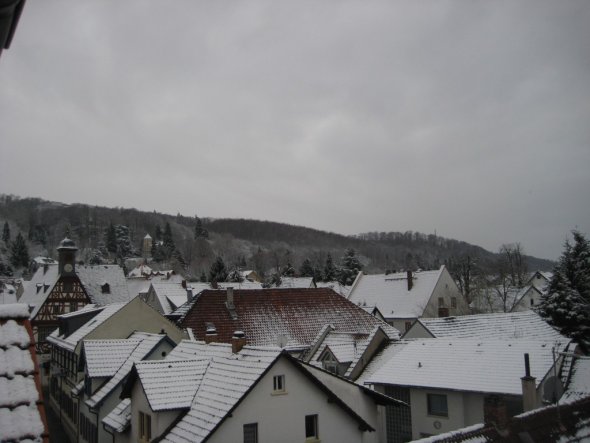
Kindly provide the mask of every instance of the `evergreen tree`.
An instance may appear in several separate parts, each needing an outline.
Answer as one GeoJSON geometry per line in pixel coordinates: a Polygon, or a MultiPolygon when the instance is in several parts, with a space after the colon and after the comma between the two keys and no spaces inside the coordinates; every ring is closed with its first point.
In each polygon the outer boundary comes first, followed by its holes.
{"type": "Polygon", "coordinates": [[[10,229],[8,224],[9,223],[5,221],[3,228],[2,237],[2,239],[7,246],[10,240],[10,229]]]}
{"type": "Polygon", "coordinates": [[[108,252],[115,253],[117,252],[117,237],[114,225],[113,226],[112,220],[106,230],[105,237],[105,241],[106,247],[108,252]]]}
{"type": "Polygon", "coordinates": [[[281,272],[282,277],[283,276],[292,277],[295,275],[295,270],[290,262],[287,262],[287,263],[283,268],[281,272]]]}
{"type": "Polygon", "coordinates": [[[227,277],[227,271],[223,260],[219,255],[212,265],[209,272],[209,281],[213,283],[214,282],[224,282],[227,277]]]}
{"type": "Polygon", "coordinates": [[[27,246],[24,238],[20,232],[11,246],[11,257],[10,259],[13,266],[18,267],[27,267],[29,264],[29,256],[27,246]]]}
{"type": "Polygon", "coordinates": [[[226,279],[227,282],[232,282],[239,283],[243,282],[244,279],[242,275],[240,270],[237,268],[235,269],[229,273],[226,279]]]}
{"type": "Polygon", "coordinates": [[[158,242],[162,240],[162,231],[160,226],[158,225],[156,225],[154,238],[156,242],[158,242]]]}
{"type": "Polygon", "coordinates": [[[577,341],[586,351],[590,350],[590,244],[583,234],[577,231],[573,231],[574,242],[573,246],[567,240],[564,246],[564,251],[553,271],[553,276],[549,284],[547,295],[543,297],[538,309],[539,314],[547,319],[549,323],[557,327],[565,335],[577,341]]]}
{"type": "Polygon", "coordinates": [[[203,228],[201,219],[197,216],[195,216],[195,223],[196,221],[194,232],[194,239],[203,238],[207,239],[209,235],[207,230],[203,228]]]}
{"type": "Polygon", "coordinates": [[[167,222],[165,226],[165,229],[163,235],[163,246],[171,252],[175,250],[175,245],[172,234],[171,228],[169,223],[167,222]]]}
{"type": "Polygon", "coordinates": [[[13,272],[12,268],[8,265],[5,265],[0,258],[0,276],[6,276],[10,277],[13,276],[13,272]]]}
{"type": "Polygon", "coordinates": [[[354,249],[347,249],[345,254],[342,258],[341,263],[341,268],[338,277],[339,282],[343,285],[352,285],[357,275],[362,269],[362,265],[356,256],[354,249]]]}
{"type": "Polygon", "coordinates": [[[333,260],[330,253],[328,253],[324,269],[323,277],[325,282],[334,281],[336,278],[337,274],[337,270],[333,262],[333,260]]]}
{"type": "Polygon", "coordinates": [[[301,268],[300,266],[299,274],[303,277],[315,277],[315,274],[314,269],[311,262],[312,261],[307,258],[302,262],[301,268]]]}

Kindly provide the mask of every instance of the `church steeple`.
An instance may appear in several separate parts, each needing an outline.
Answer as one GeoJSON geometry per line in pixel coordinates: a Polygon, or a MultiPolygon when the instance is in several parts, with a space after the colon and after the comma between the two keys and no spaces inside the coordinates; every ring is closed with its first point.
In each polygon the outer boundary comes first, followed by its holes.
{"type": "Polygon", "coordinates": [[[76,252],[78,249],[74,241],[67,237],[62,240],[57,248],[58,254],[58,270],[60,275],[75,275],[75,262],[76,252]]]}

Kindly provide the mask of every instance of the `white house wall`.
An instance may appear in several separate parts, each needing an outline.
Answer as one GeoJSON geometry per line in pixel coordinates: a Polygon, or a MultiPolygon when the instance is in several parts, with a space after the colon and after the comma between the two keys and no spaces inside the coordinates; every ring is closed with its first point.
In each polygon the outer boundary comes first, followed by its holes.
{"type": "MultiPolygon", "coordinates": [[[[471,424],[483,422],[483,399],[480,406],[477,410],[481,412],[481,417],[477,420],[471,423],[466,423],[465,416],[465,412],[468,407],[474,407],[476,402],[471,396],[464,397],[463,393],[459,392],[435,390],[410,389],[411,406],[412,428],[412,436],[414,440],[424,436],[438,434],[461,428],[471,424]],[[428,414],[427,393],[436,394],[443,394],[447,395],[448,416],[444,417],[431,415],[428,414]]],[[[474,410],[469,417],[470,419],[477,416],[477,411],[474,410]]]]}
{"type": "Polygon", "coordinates": [[[421,317],[430,318],[438,318],[439,298],[443,298],[444,302],[444,307],[449,309],[449,316],[464,315],[469,314],[469,309],[465,300],[455,282],[450,274],[445,268],[441,274],[434,289],[431,297],[421,317]],[[452,309],[452,297],[456,297],[457,307],[452,309]]]}
{"type": "MultiPolygon", "coordinates": [[[[133,386],[131,400],[131,427],[130,431],[120,437],[128,436],[129,440],[126,440],[130,443],[139,441],[138,429],[139,427],[139,411],[151,415],[151,427],[152,439],[161,435],[172,423],[180,414],[186,412],[181,410],[154,412],[151,408],[142,387],[141,383],[138,379],[133,386]]],[[[119,438],[120,441],[125,441],[125,438],[119,438]]]]}
{"type": "Polygon", "coordinates": [[[327,395],[322,393],[317,387],[289,363],[284,361],[279,361],[273,367],[259,382],[238,407],[211,436],[208,442],[217,443],[238,442],[243,441],[243,425],[250,423],[258,423],[258,443],[300,443],[305,441],[305,415],[318,414],[319,439],[324,443],[374,443],[378,441],[376,432],[361,432],[357,421],[335,404],[327,402],[327,395]],[[273,379],[274,375],[285,375],[286,394],[273,394],[273,379]]]}

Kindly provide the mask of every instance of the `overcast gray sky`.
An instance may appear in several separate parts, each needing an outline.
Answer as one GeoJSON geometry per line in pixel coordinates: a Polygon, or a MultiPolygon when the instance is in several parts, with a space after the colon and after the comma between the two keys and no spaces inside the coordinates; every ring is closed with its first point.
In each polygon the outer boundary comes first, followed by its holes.
{"type": "Polygon", "coordinates": [[[556,260],[567,234],[573,227],[590,234],[590,1],[576,1],[224,1],[67,1],[27,1],[12,46],[0,58],[0,192],[73,203],[126,207],[208,217],[239,217],[279,221],[347,234],[374,231],[419,231],[472,242],[494,251],[503,243],[520,242],[528,254],[556,260]]]}

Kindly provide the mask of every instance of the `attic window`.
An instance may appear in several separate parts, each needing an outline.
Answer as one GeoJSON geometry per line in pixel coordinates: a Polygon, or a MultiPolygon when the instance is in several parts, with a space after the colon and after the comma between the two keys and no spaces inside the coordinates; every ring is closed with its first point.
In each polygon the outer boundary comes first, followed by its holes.
{"type": "Polygon", "coordinates": [[[285,375],[275,375],[277,376],[273,376],[273,392],[276,393],[284,393],[285,391],[285,375]]]}
{"type": "Polygon", "coordinates": [[[103,283],[105,284],[101,285],[101,292],[104,294],[110,294],[111,290],[110,289],[110,285],[107,283],[103,283]]]}

